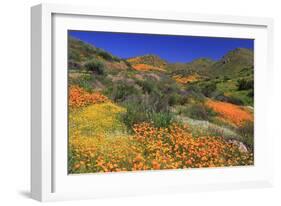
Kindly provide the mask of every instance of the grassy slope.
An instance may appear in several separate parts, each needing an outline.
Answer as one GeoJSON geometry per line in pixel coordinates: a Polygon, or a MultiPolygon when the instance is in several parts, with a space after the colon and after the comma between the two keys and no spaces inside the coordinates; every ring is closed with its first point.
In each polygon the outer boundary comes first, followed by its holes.
{"type": "Polygon", "coordinates": [[[249,92],[248,90],[244,90],[238,91],[237,88],[237,79],[233,79],[225,82],[221,82],[217,84],[218,90],[222,92],[227,96],[230,96],[241,100],[244,104],[245,105],[253,106],[253,98],[252,98],[248,96],[249,92]]]}
{"type": "Polygon", "coordinates": [[[237,77],[240,75],[240,71],[247,68],[252,70],[253,66],[253,51],[246,49],[242,48],[238,48],[234,50],[229,52],[224,56],[223,55],[222,59],[213,64],[207,71],[214,77],[217,76],[229,76],[229,78],[237,77]]]}

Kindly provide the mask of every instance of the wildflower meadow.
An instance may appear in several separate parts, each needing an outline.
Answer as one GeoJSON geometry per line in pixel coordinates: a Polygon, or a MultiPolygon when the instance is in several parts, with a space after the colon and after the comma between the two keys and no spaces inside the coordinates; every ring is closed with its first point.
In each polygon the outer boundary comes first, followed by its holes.
{"type": "MultiPolygon", "coordinates": [[[[104,38],[100,37],[102,33],[96,34],[98,45],[102,45],[102,39],[108,46],[112,40],[112,46],[106,49],[98,47],[92,43],[95,39],[95,33],[91,32],[93,40],[89,44],[82,33],[77,32],[69,33],[68,80],[68,174],[133,171],[200,168],[246,166],[254,166],[254,81],[253,51],[249,48],[233,48],[226,51],[220,50],[225,53],[217,58],[206,58],[203,50],[199,57],[183,62],[173,62],[172,57],[165,60],[165,45],[156,44],[158,36],[135,36],[131,39],[123,34],[111,34],[111,40],[104,34],[104,38]],[[117,43],[125,40],[132,46],[144,50],[151,47],[155,49],[156,54],[147,54],[130,57],[122,57],[125,47],[117,47],[117,43]],[[143,39],[142,44],[137,41],[129,43],[135,39],[143,39]],[[150,45],[144,43],[146,38],[150,38],[150,45]]],[[[171,40],[164,36],[167,44],[171,41],[178,50],[183,47],[177,47],[177,41],[182,42],[184,37],[175,37],[171,40]]],[[[196,46],[199,42],[191,38],[186,37],[186,42],[196,46]]],[[[227,46],[231,39],[217,39],[227,46]]],[[[174,58],[180,55],[176,51],[168,54],[174,58]]],[[[210,41],[210,46],[213,40],[206,37],[206,41],[210,41]]],[[[239,40],[240,46],[245,40],[239,40]]]]}

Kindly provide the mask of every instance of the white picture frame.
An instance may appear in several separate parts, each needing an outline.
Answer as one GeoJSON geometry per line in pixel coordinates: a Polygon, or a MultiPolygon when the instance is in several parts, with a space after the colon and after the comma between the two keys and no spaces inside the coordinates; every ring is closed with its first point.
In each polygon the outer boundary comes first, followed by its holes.
{"type": "Polygon", "coordinates": [[[188,13],[162,12],[124,10],[109,8],[94,8],[90,7],[50,4],[41,4],[31,8],[31,38],[32,60],[31,77],[32,81],[31,88],[32,97],[31,102],[32,113],[31,118],[31,197],[40,201],[47,201],[77,199],[158,193],[169,193],[189,191],[207,191],[217,189],[234,189],[256,187],[268,187],[273,185],[273,135],[269,132],[267,108],[271,107],[270,94],[272,84],[271,80],[273,76],[273,19],[265,18],[193,14],[188,13]],[[206,36],[240,37],[255,38],[257,43],[255,49],[255,163],[254,167],[220,168],[214,168],[183,170],[136,172],[109,174],[96,174],[69,176],[65,170],[67,163],[66,159],[67,147],[64,136],[65,130],[57,128],[66,128],[66,119],[65,112],[67,108],[65,91],[66,85],[66,58],[67,36],[65,32],[69,29],[112,31],[122,31],[140,33],[155,33],[184,34],[206,36]],[[174,30],[169,32],[163,28],[168,26],[174,30]],[[192,31],[186,29],[192,27],[192,31]],[[263,87],[267,84],[267,90],[263,87]]]}

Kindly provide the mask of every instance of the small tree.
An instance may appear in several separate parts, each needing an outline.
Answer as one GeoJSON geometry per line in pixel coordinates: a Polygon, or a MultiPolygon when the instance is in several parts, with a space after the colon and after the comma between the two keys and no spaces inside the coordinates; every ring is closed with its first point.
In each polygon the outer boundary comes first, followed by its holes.
{"type": "Polygon", "coordinates": [[[217,88],[216,83],[211,81],[212,82],[209,82],[202,87],[201,90],[204,95],[208,97],[210,97],[213,92],[216,91],[217,88]]]}
{"type": "Polygon", "coordinates": [[[254,87],[254,83],[253,79],[248,80],[244,79],[239,79],[237,82],[238,90],[244,90],[253,89],[254,87]]]}
{"type": "Polygon", "coordinates": [[[105,67],[103,63],[101,61],[97,60],[93,59],[95,60],[88,61],[90,62],[85,63],[85,65],[84,65],[87,70],[90,71],[95,74],[100,75],[104,75],[105,73],[105,67]]]}
{"type": "Polygon", "coordinates": [[[98,54],[100,55],[98,56],[100,56],[106,60],[110,61],[114,60],[113,59],[112,55],[111,55],[108,53],[102,50],[100,50],[98,54]]]}

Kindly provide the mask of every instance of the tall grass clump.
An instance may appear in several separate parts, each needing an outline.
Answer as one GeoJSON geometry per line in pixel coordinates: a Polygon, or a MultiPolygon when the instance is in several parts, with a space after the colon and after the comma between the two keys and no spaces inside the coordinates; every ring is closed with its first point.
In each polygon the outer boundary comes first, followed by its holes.
{"type": "Polygon", "coordinates": [[[95,80],[96,79],[92,76],[88,74],[82,74],[84,75],[80,75],[82,76],[78,78],[69,78],[69,85],[77,85],[82,88],[89,92],[91,92],[93,89],[92,85],[95,80]]]}
{"type": "Polygon", "coordinates": [[[104,64],[100,61],[95,59],[93,59],[89,61],[84,65],[86,69],[94,74],[100,75],[104,75],[106,73],[104,64]]]}
{"type": "Polygon", "coordinates": [[[128,128],[130,130],[132,129],[135,124],[145,122],[153,124],[156,127],[160,127],[167,128],[174,121],[174,117],[172,113],[168,111],[162,111],[156,112],[155,108],[153,108],[153,105],[143,104],[142,104],[135,102],[125,103],[125,105],[127,112],[120,115],[122,120],[128,128]]]}
{"type": "Polygon", "coordinates": [[[194,104],[190,104],[186,105],[183,109],[180,110],[180,113],[193,119],[200,120],[210,120],[218,114],[213,110],[210,108],[206,106],[202,103],[196,103],[194,104]]]}
{"type": "Polygon", "coordinates": [[[240,140],[244,143],[252,150],[254,149],[254,122],[252,121],[247,121],[243,123],[237,130],[237,131],[240,135],[242,139],[240,140]]]}

